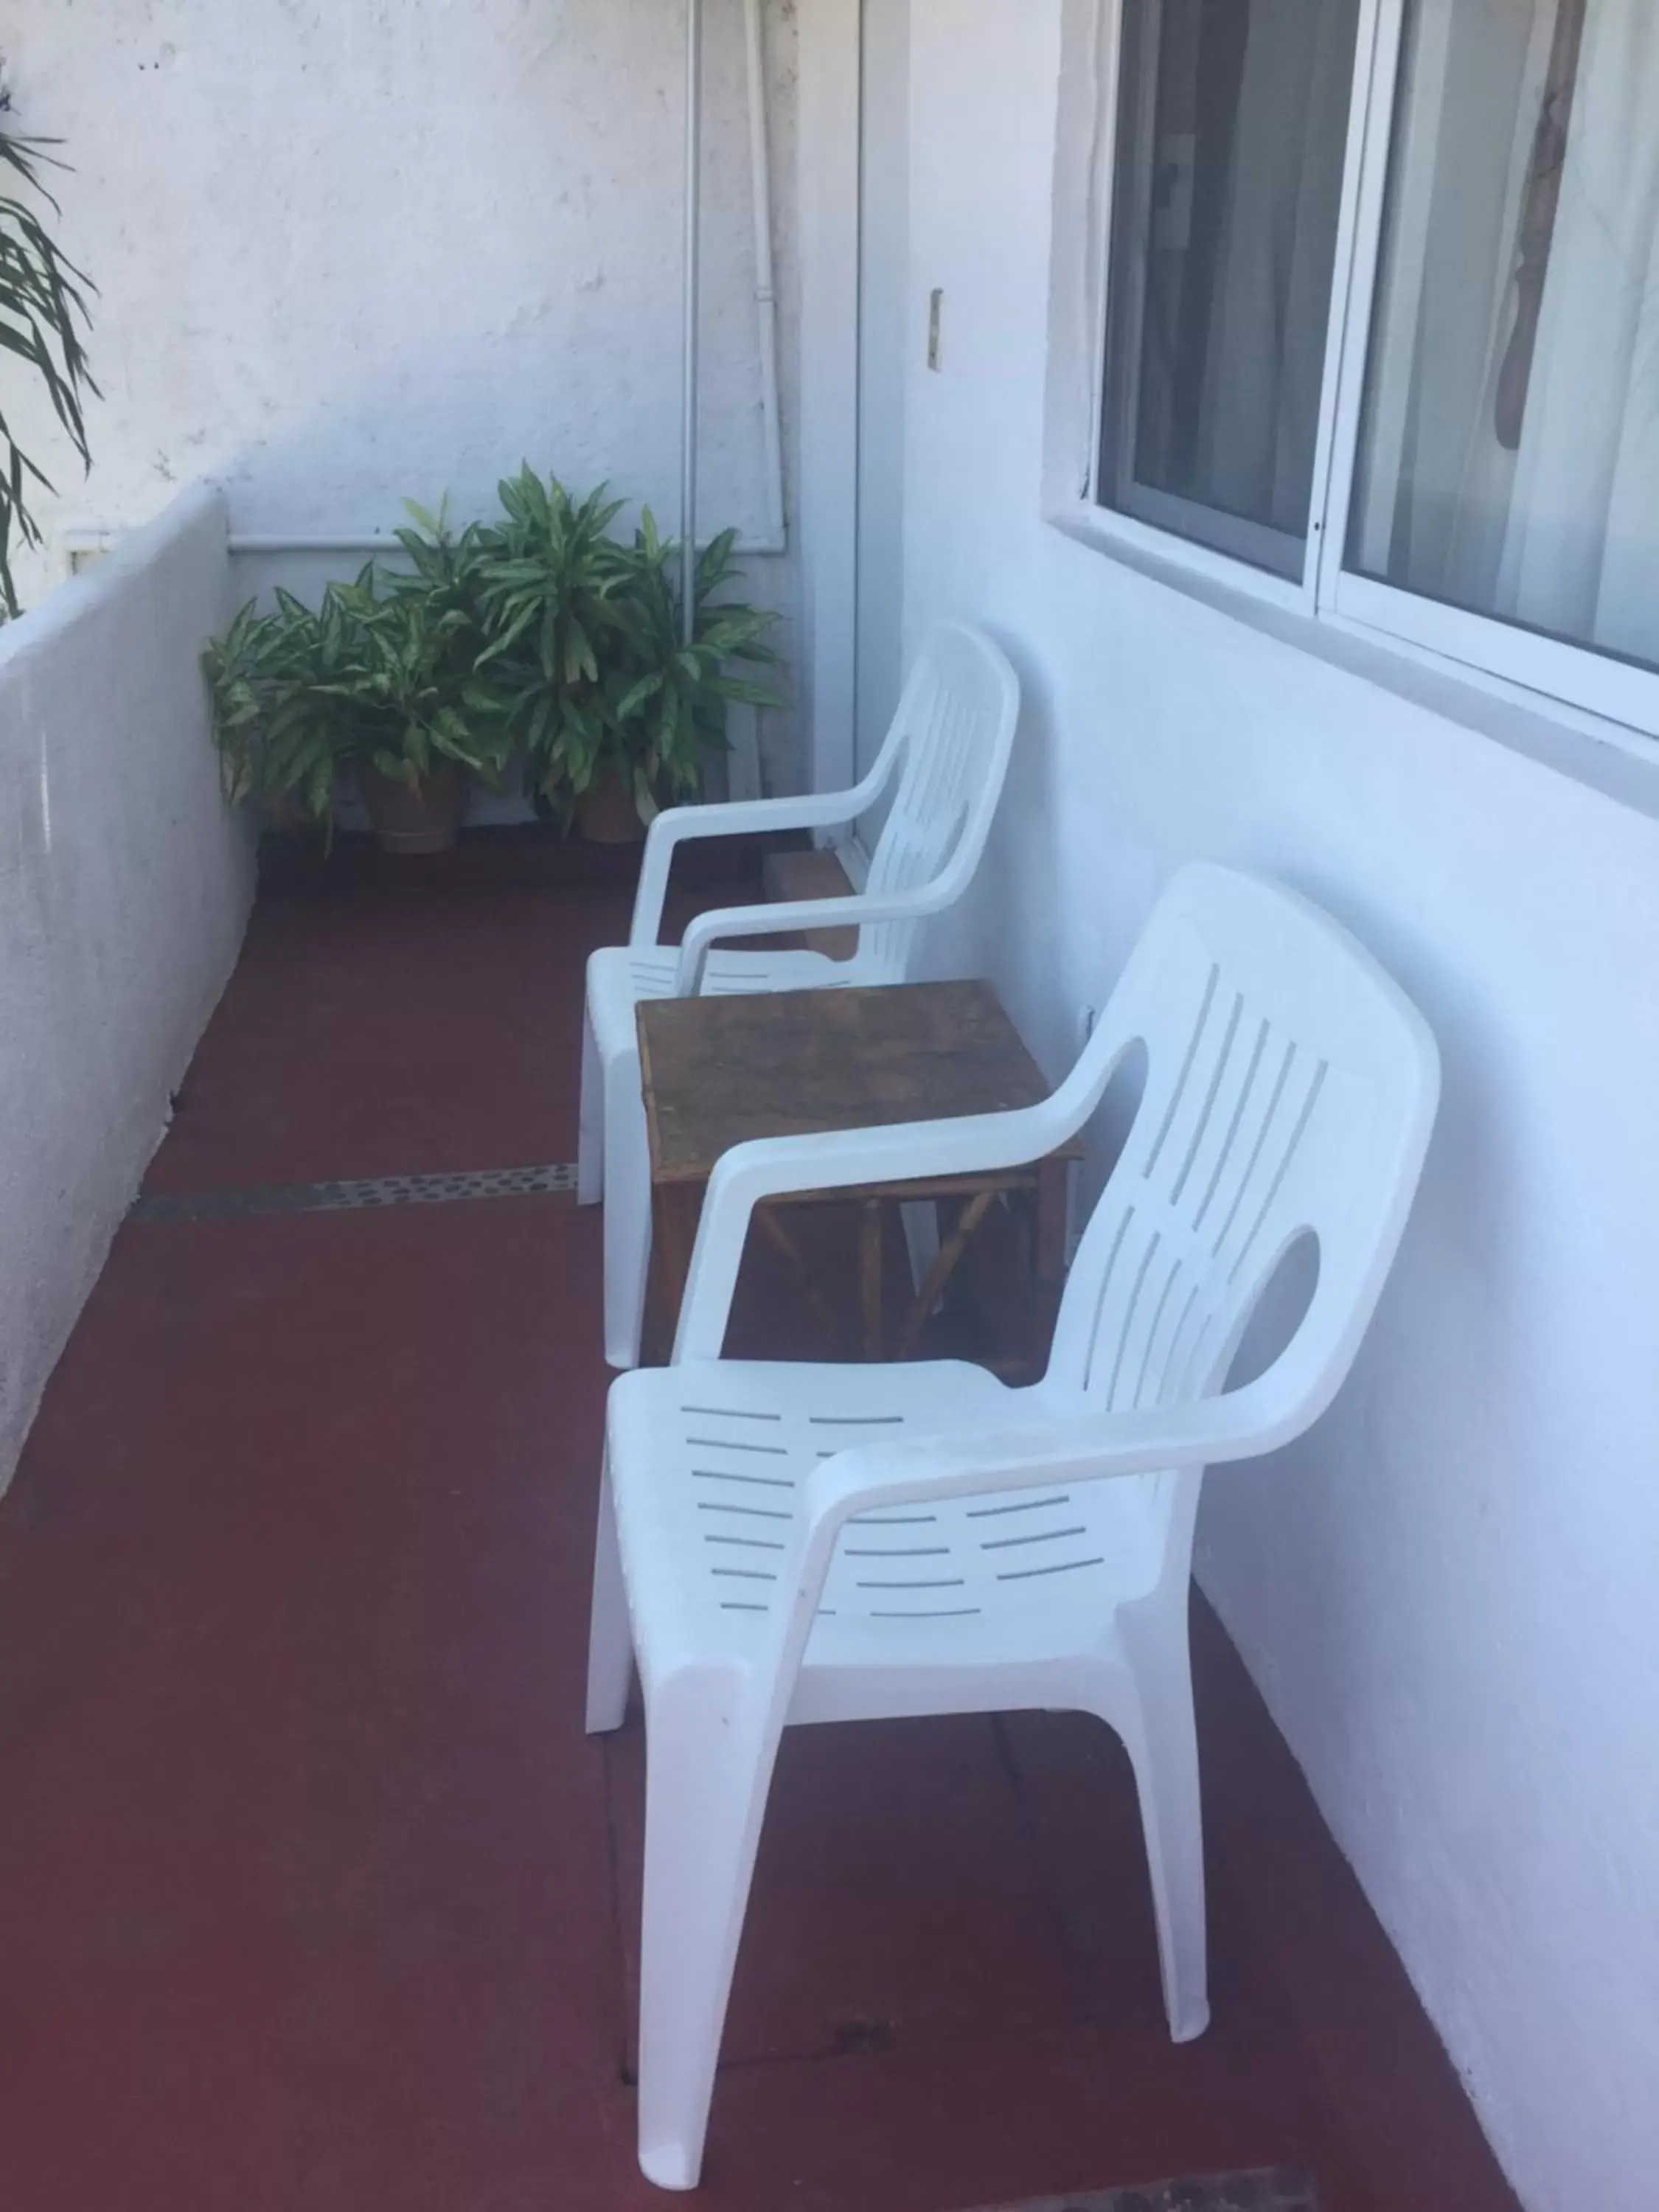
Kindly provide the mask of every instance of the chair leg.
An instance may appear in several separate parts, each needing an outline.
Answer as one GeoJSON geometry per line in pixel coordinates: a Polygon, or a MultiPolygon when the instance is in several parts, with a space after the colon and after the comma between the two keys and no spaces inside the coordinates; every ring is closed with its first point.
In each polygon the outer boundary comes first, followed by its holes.
{"type": "Polygon", "coordinates": [[[585,1729],[589,1735],[611,1732],[623,1725],[633,1669],[632,1639],[608,1465],[601,1480],[592,1601],[585,1729]]]}
{"type": "Polygon", "coordinates": [[[1127,1747],[1136,1780],[1157,1924],[1164,1996],[1171,2039],[1180,2044],[1201,2035],[1208,2025],[1206,1922],[1200,1788],[1183,1591],[1179,1621],[1123,1620],[1134,1685],[1135,1712],[1114,1717],[1127,1747]]]}
{"type": "Polygon", "coordinates": [[[577,1204],[587,1206],[598,1203],[603,1194],[605,1073],[590,1011],[584,1009],[580,1103],[577,1204]]]}
{"type": "Polygon", "coordinates": [[[615,1370],[630,1369],[638,1365],[651,1245],[650,1166],[639,1059],[635,1050],[617,1057],[605,1071],[604,1087],[604,1189],[605,1346],[606,1363],[615,1370]]]}
{"type": "Polygon", "coordinates": [[[698,2185],[720,2041],[775,1747],[745,1711],[754,1689],[725,1670],[704,1667],[684,1669],[656,1684],[647,1699],[646,1841],[641,1986],[638,2139],[640,2165],[648,2179],[663,2188],[689,2190],[698,2185]]]}

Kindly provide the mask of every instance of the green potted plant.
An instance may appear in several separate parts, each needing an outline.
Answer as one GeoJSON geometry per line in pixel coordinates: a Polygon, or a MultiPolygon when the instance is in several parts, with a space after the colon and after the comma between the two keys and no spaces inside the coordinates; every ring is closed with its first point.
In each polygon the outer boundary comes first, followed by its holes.
{"type": "Polygon", "coordinates": [[[258,798],[276,826],[288,829],[307,821],[331,826],[340,763],[336,715],[317,711],[308,697],[314,681],[325,681],[340,656],[343,613],[331,594],[315,611],[279,589],[274,611],[263,615],[252,600],[239,611],[225,635],[207,646],[201,660],[209,687],[222,788],[228,804],[258,798]]]}
{"type": "Polygon", "coordinates": [[[453,537],[441,510],[436,518],[409,503],[418,529],[397,532],[411,570],[378,577],[371,566],[341,595],[359,621],[358,647],[330,690],[357,718],[349,742],[365,808],[383,848],[409,852],[442,850],[452,843],[465,812],[468,774],[498,786],[512,743],[503,699],[480,665],[490,640],[481,597],[488,536],[475,524],[453,537]]]}
{"type": "Polygon", "coordinates": [[[597,490],[580,501],[526,467],[501,486],[501,519],[452,533],[445,515],[409,507],[415,526],[397,532],[409,568],[383,575],[370,563],[351,584],[331,583],[314,611],[282,590],[266,614],[250,603],[204,656],[226,791],[234,800],[258,793],[275,819],[331,824],[338,781],[354,773],[377,834],[392,850],[432,851],[453,840],[470,773],[497,785],[516,750],[527,793],[539,809],[605,842],[638,839],[659,805],[696,796],[733,702],[771,703],[771,694],[733,669],[776,660],[766,639],[773,617],[732,599],[733,532],[715,539],[698,562],[695,635],[684,641],[678,589],[678,548],[659,538],[648,509],[631,544],[611,534],[622,505],[597,490]]]}
{"type": "Polygon", "coordinates": [[[605,737],[597,758],[631,800],[635,820],[644,825],[661,803],[679,803],[701,795],[708,758],[726,749],[726,716],[731,705],[775,706],[775,693],[732,671],[737,665],[775,665],[779,656],[766,641],[775,617],[724,595],[739,574],[734,564],[735,532],[722,532],[700,555],[696,564],[695,620],[690,641],[684,638],[679,592],[680,546],[659,538],[648,508],[629,557],[629,586],[621,596],[617,665],[607,679],[605,737]]]}
{"type": "Polygon", "coordinates": [[[608,499],[602,486],[578,502],[556,478],[544,486],[528,465],[501,486],[503,523],[483,538],[482,599],[493,638],[479,665],[501,688],[512,733],[523,748],[526,793],[599,842],[637,840],[663,799],[683,799],[701,791],[707,758],[724,747],[726,709],[736,701],[773,704],[769,692],[728,672],[731,662],[773,663],[777,656],[764,641],[772,617],[715,597],[734,580],[732,532],[715,540],[699,561],[697,631],[690,646],[683,643],[676,580],[678,546],[659,538],[648,509],[631,544],[611,535],[623,502],[608,499]]]}
{"type": "Polygon", "coordinates": [[[331,831],[337,788],[343,775],[354,773],[373,827],[386,849],[407,853],[436,852],[452,844],[463,812],[467,772],[498,782],[509,742],[498,696],[476,677],[483,638],[470,604],[467,569],[476,550],[466,532],[457,541],[436,526],[430,540],[414,540],[415,574],[384,585],[369,565],[352,584],[331,584],[315,611],[280,589],[270,614],[248,605],[204,656],[227,796],[234,800],[258,793],[278,821],[312,821],[331,831]]]}

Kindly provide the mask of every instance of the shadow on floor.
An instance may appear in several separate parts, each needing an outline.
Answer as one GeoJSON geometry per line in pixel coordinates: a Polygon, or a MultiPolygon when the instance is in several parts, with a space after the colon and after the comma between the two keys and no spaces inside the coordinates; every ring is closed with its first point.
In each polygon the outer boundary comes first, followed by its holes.
{"type": "MultiPolygon", "coordinates": [[[[580,1733],[586,1595],[605,1383],[598,1329],[599,1221],[564,1195],[532,1194],[405,1209],[147,1223],[125,1227],[58,1372],[0,1520],[0,2201],[12,2212],[604,2212],[663,2203],[635,2168],[630,2067],[643,1747],[637,1720],[605,1743],[580,1733]]],[[[703,2192],[716,2212],[935,2212],[1169,2176],[1295,2164],[1315,2174],[1324,2212],[1514,2212],[1448,2063],[1224,1637],[1200,1604],[1194,1620],[1212,1871],[1213,2028],[1179,2051],[1164,2035],[1143,1863],[1126,1762],[1097,1724],[1064,1715],[796,1730],[781,1759],[735,1992],[703,2192]]],[[[626,882],[497,882],[477,863],[437,893],[377,880],[266,897],[146,1188],[156,1195],[348,1177],[525,1166],[573,1158],[582,962],[626,932],[626,882]]]]}

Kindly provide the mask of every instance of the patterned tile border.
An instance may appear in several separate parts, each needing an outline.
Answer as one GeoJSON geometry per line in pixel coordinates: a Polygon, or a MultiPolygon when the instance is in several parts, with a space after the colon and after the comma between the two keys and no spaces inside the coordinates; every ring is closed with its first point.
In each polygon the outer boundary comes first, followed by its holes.
{"type": "Polygon", "coordinates": [[[546,1164],[520,1168],[444,1174],[408,1175],[142,1197],[134,1203],[128,1218],[135,1224],[193,1222],[259,1216],[432,1205],[571,1192],[577,1187],[574,1164],[546,1164]]]}
{"type": "Polygon", "coordinates": [[[1052,2197],[988,2209],[985,2212],[1319,2212],[1313,2184],[1304,2171],[1288,2166],[1187,2180],[1176,2180],[1140,2188],[1122,2188],[1098,2193],[1052,2197]]]}

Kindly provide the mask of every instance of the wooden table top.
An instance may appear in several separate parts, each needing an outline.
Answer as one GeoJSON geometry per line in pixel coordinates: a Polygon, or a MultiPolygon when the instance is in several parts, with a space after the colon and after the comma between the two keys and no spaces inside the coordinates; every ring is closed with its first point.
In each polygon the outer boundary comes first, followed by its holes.
{"type": "Polygon", "coordinates": [[[1020,1109],[1042,1102],[1051,1089],[988,982],[967,981],[645,1000],[636,1010],[653,1183],[705,1182],[722,1152],[752,1139],[848,1130],[1020,1109]]]}

